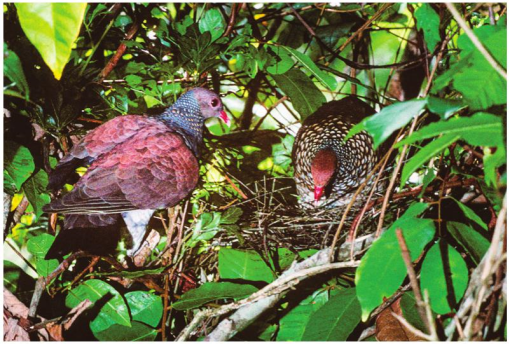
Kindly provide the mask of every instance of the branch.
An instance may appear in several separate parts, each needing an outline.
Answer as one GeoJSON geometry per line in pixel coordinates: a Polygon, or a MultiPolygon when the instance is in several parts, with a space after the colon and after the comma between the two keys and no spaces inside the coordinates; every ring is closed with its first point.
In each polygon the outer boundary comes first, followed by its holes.
{"type": "Polygon", "coordinates": [[[299,263],[295,263],[276,280],[245,299],[214,309],[206,309],[199,312],[195,315],[192,321],[181,333],[176,341],[183,341],[187,340],[193,331],[201,324],[203,320],[208,319],[226,314],[234,310],[237,310],[234,314],[220,322],[216,328],[205,338],[205,341],[225,341],[230,339],[237,333],[241,331],[258,318],[261,314],[275,305],[285,294],[290,289],[291,289],[300,282],[310,277],[335,269],[354,267],[359,266],[359,261],[347,262],[329,263],[329,257],[330,249],[323,249],[311,257],[299,263]]]}
{"type": "Polygon", "coordinates": [[[444,3],[453,16],[457,22],[460,27],[464,30],[466,34],[475,46],[484,57],[495,70],[507,81],[507,74],[503,67],[495,60],[487,49],[483,45],[470,28],[455,7],[453,3],[444,3]]]}

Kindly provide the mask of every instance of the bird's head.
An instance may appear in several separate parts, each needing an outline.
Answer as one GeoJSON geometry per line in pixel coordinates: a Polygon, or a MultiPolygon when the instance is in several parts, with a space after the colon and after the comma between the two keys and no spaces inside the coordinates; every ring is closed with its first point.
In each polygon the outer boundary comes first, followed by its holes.
{"type": "Polygon", "coordinates": [[[314,196],[315,204],[317,205],[324,193],[324,191],[327,186],[331,181],[336,170],[338,160],[335,152],[331,149],[323,149],[318,151],[318,152],[313,159],[311,165],[311,172],[314,184],[314,196]]]}
{"type": "Polygon", "coordinates": [[[222,102],[217,94],[207,89],[203,88],[193,88],[180,98],[190,96],[196,101],[200,109],[201,114],[204,118],[217,117],[221,119],[225,124],[230,125],[230,120],[223,108],[222,102]]]}

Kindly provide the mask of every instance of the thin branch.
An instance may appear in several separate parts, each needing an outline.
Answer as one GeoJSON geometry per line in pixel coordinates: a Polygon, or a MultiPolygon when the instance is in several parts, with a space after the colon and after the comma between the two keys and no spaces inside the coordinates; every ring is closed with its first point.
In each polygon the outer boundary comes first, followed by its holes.
{"type": "Polygon", "coordinates": [[[444,3],[453,16],[457,22],[460,27],[464,30],[466,34],[475,46],[484,57],[495,70],[507,81],[507,74],[505,70],[493,57],[490,53],[483,45],[470,28],[455,7],[454,3],[444,3]]]}

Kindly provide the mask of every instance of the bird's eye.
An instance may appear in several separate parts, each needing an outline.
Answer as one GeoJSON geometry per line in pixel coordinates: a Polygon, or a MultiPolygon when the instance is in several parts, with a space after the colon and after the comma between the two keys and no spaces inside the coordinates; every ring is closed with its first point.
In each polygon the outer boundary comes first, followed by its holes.
{"type": "Polygon", "coordinates": [[[212,98],[211,105],[213,107],[214,107],[218,106],[219,102],[220,101],[216,98],[214,98],[213,100],[212,98]]]}

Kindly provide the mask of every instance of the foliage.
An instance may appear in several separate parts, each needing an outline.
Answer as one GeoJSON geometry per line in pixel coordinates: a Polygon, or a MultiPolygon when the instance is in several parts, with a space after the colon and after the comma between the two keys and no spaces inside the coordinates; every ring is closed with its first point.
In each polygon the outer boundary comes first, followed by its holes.
{"type": "MultiPolygon", "coordinates": [[[[4,169],[4,209],[10,210],[5,219],[4,285],[22,301],[30,304],[37,277],[49,277],[36,314],[47,319],[61,318],[87,298],[93,303],[63,335],[66,340],[174,340],[201,308],[213,310],[243,300],[272,283],[296,261],[308,258],[322,248],[293,245],[295,221],[289,221],[286,229],[272,228],[283,212],[296,208],[291,155],[298,124],[328,101],[353,93],[375,106],[379,112],[355,125],[348,136],[364,130],[374,138],[374,146],[382,150],[395,149],[386,166],[387,176],[399,171],[390,205],[381,206],[382,196],[373,207],[382,211],[385,230],[366,252],[358,253],[359,267],[332,271],[283,288],[286,294],[262,317],[232,338],[238,340],[358,340],[364,330],[374,325],[390,300],[408,322],[426,334],[429,330],[418,313],[419,302],[408,289],[410,280],[396,232],[401,229],[423,295],[426,290],[440,338],[459,338],[446,331],[464,299],[468,284],[477,282],[474,272],[490,248],[506,190],[506,78],[496,71],[443,4],[355,3],[330,4],[102,3],[4,4],[4,108],[5,118],[4,169]],[[233,122],[231,128],[210,120],[201,157],[201,182],[189,198],[173,209],[159,211],[148,226],[158,235],[151,236],[153,250],[140,262],[125,263],[124,237],[116,249],[102,247],[114,233],[77,237],[77,244],[92,243],[102,256],[81,254],[63,257],[67,264],[44,258],[63,222],[42,212],[42,207],[49,202],[48,177],[57,160],[88,131],[117,116],[128,114],[158,114],[188,88],[199,84],[218,91],[233,122]],[[283,210],[271,204],[273,198],[282,197],[283,210]],[[276,181],[283,185],[281,193],[274,192],[276,181]]],[[[454,4],[497,64],[506,70],[507,48],[506,4],[469,4],[454,4]]],[[[506,338],[506,306],[497,302],[500,290],[484,284],[491,292],[491,301],[481,304],[484,322],[470,340],[501,340],[506,338]]],[[[190,339],[200,339],[217,324],[208,320],[195,329],[190,339]]],[[[369,228],[366,214],[360,221],[363,234],[374,234],[369,228]]],[[[320,228],[322,215],[312,214],[310,222],[320,228]]],[[[501,264],[501,274],[490,283],[500,283],[506,276],[501,264]]],[[[330,237],[320,238],[323,246],[331,245],[330,237]]],[[[459,314],[456,320],[469,327],[464,318],[459,314]]],[[[69,183],[62,192],[73,189],[69,183]]]]}

